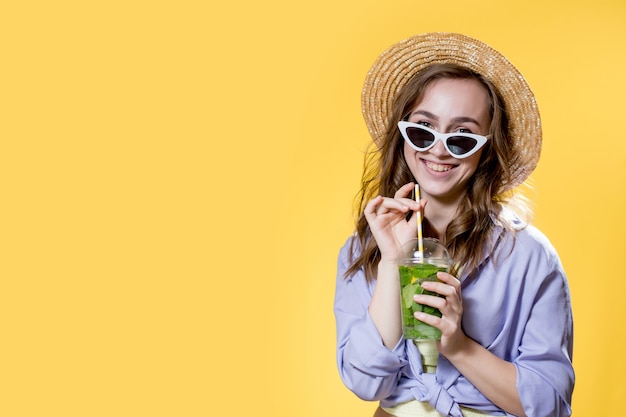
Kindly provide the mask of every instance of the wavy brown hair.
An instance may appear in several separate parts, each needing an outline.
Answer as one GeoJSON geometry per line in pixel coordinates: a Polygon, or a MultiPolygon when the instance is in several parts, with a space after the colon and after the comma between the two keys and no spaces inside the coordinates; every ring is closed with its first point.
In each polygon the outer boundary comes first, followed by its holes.
{"type": "MultiPolygon", "coordinates": [[[[378,145],[372,145],[366,154],[360,190],[355,203],[358,217],[356,221],[356,238],[352,240],[350,265],[345,276],[350,276],[362,268],[368,280],[375,279],[377,265],[380,259],[380,253],[363,212],[367,203],[377,195],[392,197],[401,186],[415,180],[404,158],[404,141],[397,127],[397,121],[406,120],[411,110],[422,100],[426,90],[433,81],[444,78],[477,80],[485,89],[489,98],[490,130],[491,138],[483,150],[477,169],[468,184],[466,195],[457,208],[457,214],[447,227],[443,241],[450,253],[456,266],[452,272],[456,276],[460,268],[473,273],[489,249],[486,244],[494,226],[491,215],[499,216],[503,203],[516,196],[511,193],[505,196],[499,193],[509,176],[509,162],[512,157],[511,139],[509,133],[509,124],[503,99],[492,82],[485,77],[465,67],[453,64],[434,64],[419,72],[404,85],[394,99],[386,133],[378,145]]],[[[426,217],[424,223],[424,232],[427,237],[432,234],[426,217]]],[[[525,212],[530,210],[523,204],[517,203],[525,212]]]]}

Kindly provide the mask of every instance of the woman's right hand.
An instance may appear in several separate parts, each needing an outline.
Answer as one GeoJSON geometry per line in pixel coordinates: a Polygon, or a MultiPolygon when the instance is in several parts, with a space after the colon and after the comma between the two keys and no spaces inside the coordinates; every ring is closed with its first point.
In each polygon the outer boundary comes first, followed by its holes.
{"type": "Polygon", "coordinates": [[[398,313],[400,302],[400,282],[398,278],[398,270],[396,262],[401,245],[417,236],[417,210],[422,210],[425,203],[418,203],[408,197],[415,185],[411,182],[400,188],[395,194],[393,198],[379,196],[373,199],[366,205],[364,213],[381,254],[381,259],[378,265],[377,276],[377,282],[368,309],[371,318],[379,332],[384,345],[391,349],[396,345],[402,336],[402,328],[401,317],[398,313]],[[413,210],[411,217],[407,221],[407,214],[413,210]]]}
{"type": "Polygon", "coordinates": [[[378,196],[371,200],[365,207],[364,214],[368,222],[373,236],[376,241],[381,253],[381,261],[395,261],[398,255],[401,245],[411,239],[416,237],[417,233],[417,210],[423,211],[426,201],[417,202],[408,197],[416,185],[413,183],[408,183],[401,187],[395,194],[393,198],[378,196]],[[413,212],[409,220],[406,219],[407,213],[412,210],[413,212]]]}

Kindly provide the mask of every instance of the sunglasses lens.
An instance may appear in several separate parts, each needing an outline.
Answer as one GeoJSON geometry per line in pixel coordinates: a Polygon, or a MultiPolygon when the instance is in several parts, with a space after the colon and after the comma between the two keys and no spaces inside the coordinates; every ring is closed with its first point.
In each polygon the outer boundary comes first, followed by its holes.
{"type": "Polygon", "coordinates": [[[406,134],[412,143],[414,145],[419,148],[426,148],[430,146],[434,141],[434,136],[429,132],[425,130],[419,128],[413,127],[408,127],[406,130],[406,134]]]}
{"type": "Polygon", "coordinates": [[[463,136],[454,136],[447,139],[447,145],[449,149],[453,154],[458,155],[463,155],[473,150],[479,142],[475,139],[463,136]]]}

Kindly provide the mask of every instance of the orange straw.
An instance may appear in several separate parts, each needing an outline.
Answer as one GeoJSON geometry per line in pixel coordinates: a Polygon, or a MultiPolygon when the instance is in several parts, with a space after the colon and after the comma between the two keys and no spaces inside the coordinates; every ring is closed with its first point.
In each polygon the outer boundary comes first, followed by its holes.
{"type": "MultiPolygon", "coordinates": [[[[418,255],[420,259],[423,259],[423,243],[422,228],[421,209],[417,211],[417,227],[418,249],[418,255]]],[[[419,204],[420,199],[420,195],[419,184],[415,183],[415,201],[419,204]]]]}

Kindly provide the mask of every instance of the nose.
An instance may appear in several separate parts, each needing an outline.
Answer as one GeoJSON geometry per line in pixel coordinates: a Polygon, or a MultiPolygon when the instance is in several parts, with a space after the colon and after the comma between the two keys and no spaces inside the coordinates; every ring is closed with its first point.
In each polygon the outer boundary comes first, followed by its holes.
{"type": "Polygon", "coordinates": [[[449,154],[446,149],[442,141],[441,140],[437,140],[433,147],[428,150],[428,152],[438,157],[443,158],[444,158],[450,155],[449,154]]]}

